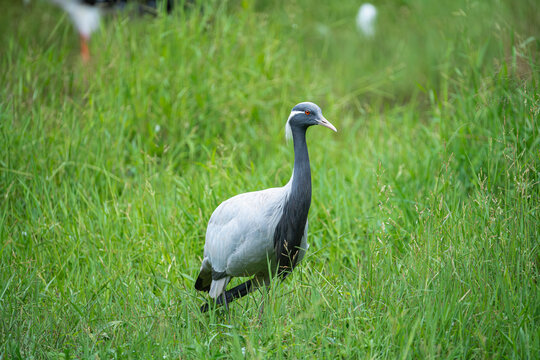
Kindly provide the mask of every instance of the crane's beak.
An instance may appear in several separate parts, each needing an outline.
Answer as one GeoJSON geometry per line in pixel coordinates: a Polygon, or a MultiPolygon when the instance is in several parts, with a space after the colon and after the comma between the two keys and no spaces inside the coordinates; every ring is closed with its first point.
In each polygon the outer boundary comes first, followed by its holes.
{"type": "Polygon", "coordinates": [[[337,132],[337,130],[334,125],[331,124],[327,119],[322,116],[321,116],[318,121],[318,124],[328,128],[336,132],[337,132]]]}

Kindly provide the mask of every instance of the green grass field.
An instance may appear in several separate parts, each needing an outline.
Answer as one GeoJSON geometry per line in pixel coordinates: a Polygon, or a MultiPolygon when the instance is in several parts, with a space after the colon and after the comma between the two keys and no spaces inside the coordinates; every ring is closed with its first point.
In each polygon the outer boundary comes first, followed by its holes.
{"type": "Polygon", "coordinates": [[[538,359],[540,352],[540,289],[539,285],[540,179],[540,6],[537,1],[408,0],[379,2],[378,32],[372,40],[361,37],[354,26],[358,1],[211,1],[198,8],[156,18],[130,18],[122,14],[108,17],[91,41],[92,61],[85,65],[79,60],[78,38],[66,14],[42,1],[5,3],[0,18],[0,359],[135,358],[155,359],[242,358],[344,359],[495,358],[538,359]],[[284,140],[284,124],[293,105],[306,100],[317,102],[339,133],[319,127],[308,130],[313,182],[308,255],[291,276],[267,292],[258,292],[231,304],[229,314],[219,309],[202,315],[198,310],[207,297],[192,288],[201,262],[207,220],[220,202],[238,193],[284,185],[292,171],[293,150],[284,140]],[[259,320],[259,307],[263,298],[266,306],[259,320]]]}

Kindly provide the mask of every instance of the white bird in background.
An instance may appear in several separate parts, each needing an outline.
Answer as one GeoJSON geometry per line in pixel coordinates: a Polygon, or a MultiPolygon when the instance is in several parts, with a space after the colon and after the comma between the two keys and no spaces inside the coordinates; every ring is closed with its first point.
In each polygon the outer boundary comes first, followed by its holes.
{"type": "Polygon", "coordinates": [[[360,6],[356,19],[357,28],[363,35],[367,37],[371,37],[375,35],[375,25],[377,14],[377,10],[375,6],[369,3],[365,3],[360,6]]]}
{"type": "Polygon", "coordinates": [[[90,58],[90,53],[88,44],[91,34],[99,28],[102,14],[102,8],[93,4],[87,3],[82,0],[49,0],[53,3],[59,6],[68,13],[79,34],[81,49],[81,56],[84,61],[88,61],[90,58]]]}
{"type": "MultiPolygon", "coordinates": [[[[120,9],[124,8],[129,1],[127,0],[48,0],[52,3],[61,7],[64,11],[68,13],[73,23],[79,34],[81,49],[81,56],[84,61],[88,61],[90,58],[89,43],[92,33],[99,29],[101,17],[106,10],[120,9]]],[[[139,12],[143,13],[156,14],[156,10],[160,2],[155,0],[137,0],[131,1],[139,4],[139,12]]],[[[163,5],[168,12],[172,12],[174,0],[162,0],[163,5]]]]}
{"type": "MultiPolygon", "coordinates": [[[[304,102],[296,105],[292,110],[286,124],[286,133],[288,138],[292,137],[294,145],[294,168],[290,181],[283,187],[241,194],[226,200],[218,206],[212,215],[207,228],[203,262],[195,286],[197,290],[209,292],[209,296],[215,300],[216,305],[224,304],[244,296],[263,283],[268,286],[271,277],[275,272],[283,278],[289,274],[297,263],[301,261],[307,249],[307,218],[311,201],[311,176],[309,158],[306,140],[306,129],[313,125],[321,125],[336,131],[335,127],[325,119],[318,105],[308,102],[304,102]],[[232,277],[244,277],[255,276],[251,279],[227,291],[224,291],[232,277]]],[[[210,307],[206,303],[201,309],[204,313],[210,307]]]]}

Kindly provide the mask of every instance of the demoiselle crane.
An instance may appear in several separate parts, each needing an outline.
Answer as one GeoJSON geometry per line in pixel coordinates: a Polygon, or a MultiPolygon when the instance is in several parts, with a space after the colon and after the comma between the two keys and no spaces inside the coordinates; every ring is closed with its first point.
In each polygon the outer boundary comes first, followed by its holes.
{"type": "MultiPolygon", "coordinates": [[[[294,166],[291,178],[285,186],[237,195],[221,203],[212,214],[208,224],[202,264],[195,285],[196,290],[207,291],[217,305],[227,304],[237,298],[243,297],[262,284],[269,285],[270,277],[275,274],[284,279],[302,259],[308,247],[307,243],[308,217],[312,194],[310,165],[306,139],[306,129],[313,125],[321,125],[333,130],[338,131],[323,115],[319,106],[310,102],[304,102],[296,105],[292,110],[286,124],[286,135],[289,140],[292,136],[294,147],[294,166]],[[245,277],[254,276],[249,280],[227,291],[225,290],[232,277],[245,277]]],[[[206,304],[201,307],[202,312],[208,311],[209,306],[206,304]]]]}

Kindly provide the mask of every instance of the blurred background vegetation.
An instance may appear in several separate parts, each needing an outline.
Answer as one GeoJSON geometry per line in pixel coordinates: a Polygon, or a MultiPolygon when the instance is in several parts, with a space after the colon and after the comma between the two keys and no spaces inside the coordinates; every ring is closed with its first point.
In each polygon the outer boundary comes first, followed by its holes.
{"type": "Polygon", "coordinates": [[[92,60],[85,64],[79,59],[77,35],[65,13],[43,1],[5,3],[0,16],[0,313],[0,358],[47,358],[177,357],[184,358],[254,357],[469,358],[535,358],[540,351],[538,270],[539,188],[539,57],[540,11],[538,1],[379,1],[375,37],[366,39],[355,27],[358,1],[210,1],[151,17],[133,17],[129,11],[109,15],[91,39],[92,60]],[[236,194],[286,184],[292,170],[292,147],[283,141],[285,122],[292,106],[301,101],[317,102],[339,133],[311,129],[308,134],[314,184],[310,223],[310,253],[293,276],[266,295],[267,306],[259,322],[259,294],[233,304],[229,315],[218,312],[202,315],[197,312],[205,297],[192,288],[201,260],[206,223],[218,203],[236,194]]]}

